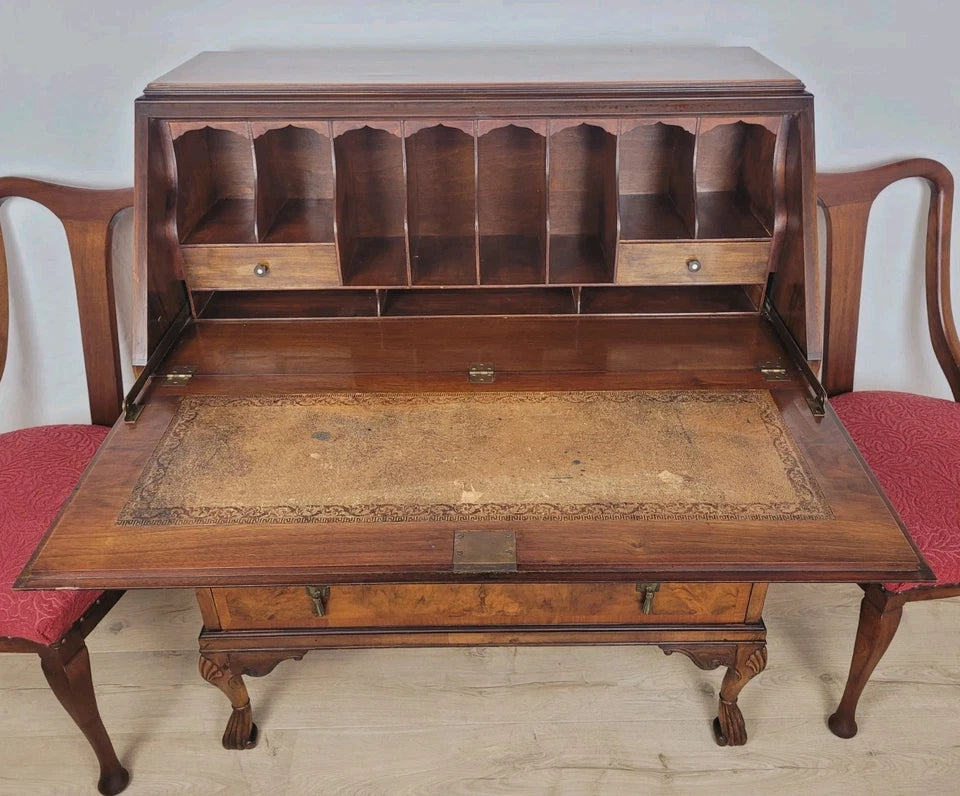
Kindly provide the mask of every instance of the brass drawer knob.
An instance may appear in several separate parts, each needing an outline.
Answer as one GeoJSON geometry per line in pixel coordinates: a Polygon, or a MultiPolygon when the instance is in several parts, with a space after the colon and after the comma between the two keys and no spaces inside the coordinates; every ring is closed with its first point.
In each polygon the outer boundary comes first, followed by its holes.
{"type": "Polygon", "coordinates": [[[264,277],[268,274],[269,268],[268,264],[264,263],[257,263],[254,268],[254,274],[259,277],[264,277]]]}
{"type": "Polygon", "coordinates": [[[699,272],[702,268],[702,264],[700,260],[695,258],[690,258],[686,264],[687,268],[691,273],[695,273],[699,272]]]}

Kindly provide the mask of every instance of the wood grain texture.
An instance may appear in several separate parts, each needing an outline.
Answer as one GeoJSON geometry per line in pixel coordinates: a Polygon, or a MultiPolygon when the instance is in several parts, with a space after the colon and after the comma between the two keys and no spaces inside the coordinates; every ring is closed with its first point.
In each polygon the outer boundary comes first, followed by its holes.
{"type": "Polygon", "coordinates": [[[631,90],[641,94],[661,91],[752,94],[757,93],[796,92],[804,87],[798,79],[749,48],[739,47],[549,47],[499,47],[444,49],[386,49],[256,50],[225,52],[205,52],[149,84],[144,92],[149,95],[205,93],[224,90],[224,83],[229,84],[233,94],[275,94],[398,95],[415,88],[422,95],[439,94],[467,85],[490,94],[514,95],[529,91],[620,93],[631,90]]]}
{"type": "Polygon", "coordinates": [[[183,248],[184,267],[187,283],[191,290],[285,290],[339,286],[339,272],[335,244],[321,243],[292,246],[260,245],[254,246],[191,246],[183,248]],[[254,270],[258,266],[267,266],[262,276],[254,270]]]}
{"type": "MultiPolygon", "coordinates": [[[[291,794],[496,793],[518,794],[663,792],[725,796],[734,790],[773,789],[784,794],[876,792],[952,793],[960,758],[952,740],[960,733],[960,634],[941,632],[955,622],[960,601],[938,601],[912,607],[860,702],[861,733],[849,742],[832,738],[824,724],[843,687],[861,590],[849,585],[779,585],[771,588],[767,606],[771,655],[767,669],[739,697],[752,735],[747,746],[720,748],[710,743],[710,725],[721,676],[644,647],[484,648],[413,650],[335,650],[311,653],[298,663],[282,663],[269,678],[248,683],[263,729],[259,745],[239,759],[220,747],[225,698],[196,676],[196,632],[201,620],[192,591],[130,592],[89,639],[95,687],[118,752],[135,766],[130,793],[251,794],[280,791],[291,794]],[[183,731],[183,716],[192,716],[193,731],[183,731]],[[898,723],[902,734],[877,730],[898,723]],[[924,650],[939,649],[935,662],[924,650]]],[[[97,767],[83,740],[48,690],[34,658],[0,655],[0,789],[21,792],[75,793],[79,783],[96,781],[97,767]]]]}
{"type": "MultiPolygon", "coordinates": [[[[136,426],[116,426],[106,444],[110,456],[101,456],[85,476],[84,486],[67,507],[20,580],[33,587],[70,584],[91,586],[272,584],[281,570],[286,581],[295,583],[394,580],[451,580],[452,527],[441,523],[403,523],[374,526],[360,522],[329,526],[304,549],[302,526],[269,523],[231,526],[231,543],[227,549],[205,543],[217,530],[200,526],[143,527],[114,525],[118,513],[176,407],[176,393],[154,394],[136,426]]],[[[522,558],[520,577],[535,580],[610,580],[637,579],[639,575],[657,580],[827,580],[846,578],[861,580],[924,580],[927,573],[850,447],[831,411],[819,422],[811,416],[799,386],[780,388],[774,396],[787,425],[820,482],[835,518],[819,522],[782,521],[773,533],[767,523],[757,521],[611,522],[526,523],[517,532],[522,558]],[[709,528],[710,547],[701,541],[709,528]]],[[[470,523],[481,530],[484,522],[470,523]]]]}
{"type": "Polygon", "coordinates": [[[751,584],[661,584],[648,615],[641,612],[643,594],[634,583],[616,584],[547,584],[525,585],[491,584],[383,585],[332,586],[324,617],[317,616],[313,603],[303,587],[219,589],[213,591],[223,629],[277,627],[283,625],[297,627],[366,627],[393,624],[404,626],[430,626],[520,624],[543,625],[569,623],[695,623],[699,621],[743,622],[751,584]]]}
{"type": "Polygon", "coordinates": [[[770,241],[761,241],[716,243],[699,241],[686,241],[681,243],[665,242],[637,244],[633,243],[620,243],[616,283],[628,285],[751,284],[762,283],[766,278],[769,268],[770,241]],[[700,264],[699,270],[691,271],[688,265],[693,259],[700,264]]]}

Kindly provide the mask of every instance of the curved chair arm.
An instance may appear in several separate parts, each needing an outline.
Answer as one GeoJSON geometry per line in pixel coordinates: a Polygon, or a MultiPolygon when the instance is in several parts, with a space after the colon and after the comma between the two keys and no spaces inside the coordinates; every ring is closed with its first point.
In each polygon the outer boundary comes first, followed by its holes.
{"type": "Polygon", "coordinates": [[[935,160],[918,158],[892,163],[862,171],[843,173],[821,173],[817,175],[818,202],[825,210],[827,226],[824,353],[823,362],[823,383],[829,395],[851,391],[853,386],[859,311],[867,225],[873,202],[883,189],[902,179],[916,177],[924,178],[930,187],[930,201],[927,221],[925,271],[928,328],[935,353],[956,400],[960,402],[960,344],[952,312],[950,292],[950,240],[954,185],[953,177],[945,166],[935,160]]]}
{"type": "MultiPolygon", "coordinates": [[[[0,177],[0,204],[9,197],[25,198],[43,205],[57,216],[65,230],[71,257],[80,319],[81,335],[92,423],[111,426],[120,414],[122,399],[122,382],[111,266],[111,249],[114,224],[117,213],[133,204],[133,189],[103,190],[78,188],[26,178],[0,177]],[[103,354],[108,350],[113,354],[108,357],[103,354]]],[[[0,230],[0,378],[3,373],[7,350],[9,315],[6,260],[2,235],[0,230]]]]}

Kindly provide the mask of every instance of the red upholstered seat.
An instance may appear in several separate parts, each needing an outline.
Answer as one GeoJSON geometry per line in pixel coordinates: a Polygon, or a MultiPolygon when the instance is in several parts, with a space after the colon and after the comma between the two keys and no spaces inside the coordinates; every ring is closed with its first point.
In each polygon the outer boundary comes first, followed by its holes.
{"type": "MultiPolygon", "coordinates": [[[[936,575],[938,585],[960,583],[960,403],[905,393],[882,391],[864,391],[842,394],[831,399],[831,403],[902,519],[912,537],[936,575]]],[[[892,583],[883,585],[888,591],[902,592],[922,584],[892,583]]]]}
{"type": "Polygon", "coordinates": [[[79,425],[55,425],[32,428],[0,434],[0,636],[24,638],[43,644],[55,642],[100,595],[99,591],[14,591],[11,586],[110,429],[101,426],[79,425]]]}

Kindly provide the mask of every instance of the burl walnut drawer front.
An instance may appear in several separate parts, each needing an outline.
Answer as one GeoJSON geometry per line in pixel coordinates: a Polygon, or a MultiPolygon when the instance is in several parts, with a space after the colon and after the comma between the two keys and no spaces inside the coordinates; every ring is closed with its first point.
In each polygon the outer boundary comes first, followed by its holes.
{"type": "Polygon", "coordinates": [[[285,627],[402,627],[656,623],[664,624],[744,622],[751,589],[750,583],[658,583],[651,597],[635,583],[563,583],[559,584],[385,584],[331,586],[317,603],[318,590],[307,587],[262,587],[214,589],[214,597],[223,629],[267,629],[285,627]],[[642,611],[647,598],[649,613],[642,611]]]}
{"type": "Polygon", "coordinates": [[[230,245],[222,246],[189,246],[182,249],[187,283],[192,290],[269,290],[308,289],[340,285],[336,250],[334,244],[304,244],[285,246],[230,245]]]}
{"type": "Polygon", "coordinates": [[[768,272],[771,243],[766,241],[721,242],[686,241],[662,243],[620,243],[616,282],[620,284],[641,285],[727,284],[756,284],[764,282],[768,272]]]}

